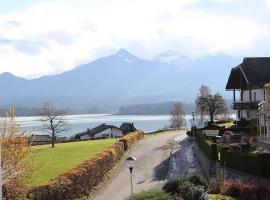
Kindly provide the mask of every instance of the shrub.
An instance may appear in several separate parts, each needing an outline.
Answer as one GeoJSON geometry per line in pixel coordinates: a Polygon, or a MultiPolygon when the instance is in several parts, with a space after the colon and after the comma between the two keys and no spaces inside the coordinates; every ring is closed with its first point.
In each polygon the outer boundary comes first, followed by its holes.
{"type": "Polygon", "coordinates": [[[127,200],[172,200],[173,198],[168,194],[164,192],[160,191],[145,191],[138,193],[131,196],[126,199],[127,200]]]}
{"type": "Polygon", "coordinates": [[[220,157],[222,162],[223,162],[230,167],[247,172],[251,173],[258,176],[264,176],[268,177],[269,175],[268,171],[269,167],[268,162],[270,165],[269,160],[270,154],[257,154],[242,152],[238,152],[230,150],[222,150],[220,153],[220,157]]]}
{"type": "Polygon", "coordinates": [[[27,177],[31,174],[32,170],[32,164],[29,158],[32,156],[31,151],[28,144],[28,141],[24,134],[19,133],[19,126],[16,122],[15,115],[15,111],[14,107],[9,107],[4,119],[0,119],[0,128],[1,162],[1,177],[3,185],[1,185],[3,193],[3,199],[8,200],[21,199],[25,199],[25,194],[27,191],[26,183],[27,177]]]}
{"type": "Polygon", "coordinates": [[[207,199],[207,195],[205,191],[208,185],[207,181],[201,177],[196,175],[193,175],[193,176],[181,178],[182,179],[175,179],[167,181],[163,187],[163,190],[173,196],[175,196],[183,198],[184,200],[188,199],[187,200],[199,199],[197,200],[203,199],[201,200],[207,199]],[[201,198],[197,198],[200,196],[202,196],[201,198]]]}
{"type": "Polygon", "coordinates": [[[208,182],[202,177],[197,175],[193,175],[191,176],[186,178],[187,180],[196,185],[200,185],[205,187],[206,189],[208,186],[208,182]]]}
{"type": "Polygon", "coordinates": [[[203,178],[197,175],[193,175],[193,176],[181,178],[182,179],[174,179],[167,181],[163,187],[163,189],[164,191],[173,195],[178,195],[179,193],[178,188],[182,183],[187,181],[192,183],[197,186],[202,186],[206,189],[208,185],[207,181],[203,178]]]}
{"type": "Polygon", "coordinates": [[[212,160],[218,160],[217,144],[216,146],[216,144],[212,142],[203,135],[202,133],[198,132],[195,134],[196,138],[196,139],[201,150],[212,160]]]}
{"type": "Polygon", "coordinates": [[[217,178],[211,178],[209,182],[208,188],[208,192],[212,194],[220,194],[220,183],[221,181],[217,178]]]}
{"type": "Polygon", "coordinates": [[[208,200],[208,196],[206,192],[204,187],[199,185],[196,186],[196,185],[188,181],[183,181],[178,187],[177,189],[180,197],[181,197],[185,200],[208,200]]]}
{"type": "Polygon", "coordinates": [[[173,179],[168,181],[167,181],[163,187],[162,189],[166,192],[174,196],[177,195],[178,195],[178,190],[179,184],[180,186],[183,181],[182,179],[173,179]]]}
{"type": "Polygon", "coordinates": [[[131,147],[135,142],[136,144],[136,141],[143,138],[144,137],[144,133],[141,131],[136,131],[131,133],[130,133],[126,135],[120,139],[119,140],[119,141],[124,143],[125,149],[126,150],[131,147]]]}
{"type": "Polygon", "coordinates": [[[223,181],[222,182],[220,188],[221,193],[225,195],[231,196],[235,198],[243,200],[247,199],[252,200],[269,200],[270,188],[269,186],[258,186],[251,184],[239,181],[240,180],[225,180],[223,181]]]}
{"type": "Polygon", "coordinates": [[[218,194],[210,194],[209,197],[210,200],[237,200],[232,197],[227,196],[218,194]]]}

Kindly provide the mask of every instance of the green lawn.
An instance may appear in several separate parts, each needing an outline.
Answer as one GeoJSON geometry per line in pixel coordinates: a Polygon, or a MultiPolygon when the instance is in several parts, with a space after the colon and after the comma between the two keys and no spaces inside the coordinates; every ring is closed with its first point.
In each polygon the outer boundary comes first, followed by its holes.
{"type": "Polygon", "coordinates": [[[51,145],[43,145],[31,147],[33,151],[33,158],[31,158],[35,171],[28,181],[28,185],[31,186],[39,185],[46,182],[50,179],[78,165],[84,161],[95,156],[99,152],[105,148],[115,143],[117,141],[114,139],[105,139],[103,140],[84,141],[78,142],[66,143],[60,144],[56,144],[56,148],[51,148],[50,149],[51,145]]]}
{"type": "Polygon", "coordinates": [[[221,127],[225,126],[225,128],[228,128],[234,125],[234,123],[233,122],[229,122],[227,123],[219,124],[215,124],[221,127]]]}

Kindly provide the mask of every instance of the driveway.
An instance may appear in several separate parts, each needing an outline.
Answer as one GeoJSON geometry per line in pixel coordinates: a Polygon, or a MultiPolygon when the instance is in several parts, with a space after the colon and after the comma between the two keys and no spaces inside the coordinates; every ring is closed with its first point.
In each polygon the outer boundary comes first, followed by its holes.
{"type": "MultiPolygon", "coordinates": [[[[184,131],[170,131],[168,132],[161,133],[154,136],[146,136],[144,140],[140,141],[133,149],[129,154],[136,157],[136,161],[133,173],[133,187],[135,193],[144,190],[152,189],[161,187],[166,177],[168,172],[169,160],[170,149],[166,141],[173,138],[182,139],[186,138],[186,135],[184,131]]],[[[131,191],[130,186],[130,177],[129,170],[126,164],[123,162],[116,172],[106,184],[93,196],[88,199],[101,200],[122,200],[129,196],[131,191]]]]}

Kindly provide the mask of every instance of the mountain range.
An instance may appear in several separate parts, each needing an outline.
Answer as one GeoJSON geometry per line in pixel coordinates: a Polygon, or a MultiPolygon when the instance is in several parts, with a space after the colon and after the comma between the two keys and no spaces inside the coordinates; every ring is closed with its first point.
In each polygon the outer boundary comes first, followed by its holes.
{"type": "Polygon", "coordinates": [[[210,86],[213,91],[218,91],[224,94],[226,98],[231,98],[231,94],[226,94],[224,90],[231,68],[240,63],[241,59],[223,53],[219,53],[194,59],[179,55],[177,52],[171,51],[166,52],[155,57],[151,60],[141,59],[124,49],[120,49],[119,51],[112,55],[98,59],[93,62],[80,65],[69,71],[57,75],[49,76],[45,76],[30,80],[15,76],[8,72],[0,75],[0,89],[1,93],[0,104],[4,106],[11,104],[22,107],[38,107],[44,102],[49,102],[61,107],[76,107],[78,108],[96,106],[119,106],[124,105],[179,100],[186,102],[193,102],[199,87],[203,84],[210,86]]]}

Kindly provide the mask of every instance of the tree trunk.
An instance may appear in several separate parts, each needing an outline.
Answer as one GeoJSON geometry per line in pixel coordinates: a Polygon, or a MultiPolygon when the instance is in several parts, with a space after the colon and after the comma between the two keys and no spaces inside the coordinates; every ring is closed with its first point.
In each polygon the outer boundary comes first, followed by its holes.
{"type": "Polygon", "coordinates": [[[212,125],[214,121],[213,117],[214,119],[214,117],[211,113],[210,115],[210,124],[212,125]]]}
{"type": "Polygon", "coordinates": [[[52,134],[52,148],[56,147],[55,146],[55,136],[54,135],[56,134],[52,134]]]}

